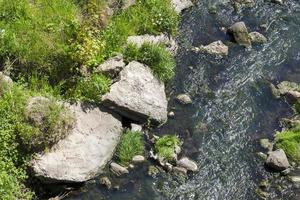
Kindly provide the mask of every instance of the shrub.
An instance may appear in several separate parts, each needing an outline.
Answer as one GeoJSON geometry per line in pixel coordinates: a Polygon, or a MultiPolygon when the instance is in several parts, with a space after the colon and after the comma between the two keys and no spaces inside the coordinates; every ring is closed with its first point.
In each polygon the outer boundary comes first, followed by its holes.
{"type": "Polygon", "coordinates": [[[145,43],[139,48],[133,44],[129,44],[125,50],[124,51],[124,56],[126,61],[129,62],[135,60],[145,64],[150,67],[156,77],[165,82],[169,81],[174,76],[174,72],[175,62],[173,56],[166,50],[164,45],[160,44],[155,44],[145,43]]]}
{"type": "Polygon", "coordinates": [[[104,75],[100,74],[93,74],[91,77],[83,78],[79,80],[75,89],[69,91],[69,97],[75,99],[79,99],[85,101],[93,102],[97,103],[101,101],[101,96],[108,92],[111,84],[112,80],[104,75]]]}
{"type": "Polygon", "coordinates": [[[154,146],[155,148],[155,150],[159,156],[160,157],[167,160],[168,161],[172,161],[174,158],[175,151],[177,146],[181,146],[181,143],[178,137],[173,135],[167,135],[160,138],[156,141],[154,146]]]}
{"type": "Polygon", "coordinates": [[[144,144],[142,138],[142,133],[140,132],[136,132],[128,130],[127,129],[123,135],[122,135],[120,143],[117,150],[117,156],[121,164],[128,165],[132,159],[135,155],[139,155],[143,154],[144,150],[144,144]]]}

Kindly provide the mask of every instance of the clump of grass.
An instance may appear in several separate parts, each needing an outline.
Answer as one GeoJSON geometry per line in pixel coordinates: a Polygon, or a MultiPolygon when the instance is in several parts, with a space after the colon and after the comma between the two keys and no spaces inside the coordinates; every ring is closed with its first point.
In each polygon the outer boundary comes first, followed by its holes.
{"type": "Polygon", "coordinates": [[[281,148],[284,150],[290,160],[292,160],[298,163],[300,163],[300,126],[295,127],[295,128],[285,131],[276,134],[276,147],[281,148]]]}
{"type": "Polygon", "coordinates": [[[144,151],[144,145],[142,137],[143,136],[141,132],[135,131],[126,130],[124,134],[122,135],[120,143],[117,150],[117,156],[121,164],[128,165],[132,159],[135,155],[142,155],[144,151]]]}
{"type": "Polygon", "coordinates": [[[154,148],[155,146],[155,151],[157,152],[158,156],[168,161],[172,161],[174,158],[175,151],[177,146],[181,146],[181,143],[178,137],[174,135],[165,135],[157,140],[155,143],[154,148]]]}
{"type": "Polygon", "coordinates": [[[156,77],[165,82],[169,81],[174,76],[174,72],[175,62],[173,57],[170,52],[168,52],[163,44],[157,44],[145,43],[139,48],[133,44],[129,44],[125,50],[124,51],[124,55],[126,62],[129,62],[135,60],[145,64],[150,67],[156,77]]]}
{"type": "Polygon", "coordinates": [[[93,102],[97,103],[97,102],[101,101],[101,96],[108,92],[111,84],[112,84],[112,80],[108,77],[104,75],[100,74],[94,74],[89,77],[79,80],[75,88],[69,91],[69,97],[73,99],[78,99],[84,101],[93,102]]]}

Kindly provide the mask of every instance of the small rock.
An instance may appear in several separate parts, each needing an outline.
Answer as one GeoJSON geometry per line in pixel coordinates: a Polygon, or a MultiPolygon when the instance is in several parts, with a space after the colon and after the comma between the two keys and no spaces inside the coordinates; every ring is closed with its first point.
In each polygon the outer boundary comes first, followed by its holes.
{"type": "Polygon", "coordinates": [[[267,155],[265,153],[261,152],[257,152],[257,156],[263,160],[266,160],[267,159],[267,155]]]}
{"type": "Polygon", "coordinates": [[[290,167],[290,165],[287,158],[285,153],[282,149],[278,149],[278,150],[271,152],[268,157],[266,161],[266,165],[272,169],[278,171],[282,171],[290,167]]]}
{"type": "Polygon", "coordinates": [[[138,132],[142,132],[142,126],[137,124],[132,123],[131,126],[131,131],[138,132]]]}
{"type": "Polygon", "coordinates": [[[174,118],[175,117],[175,113],[172,111],[168,113],[168,117],[170,118],[174,118]]]}
{"type": "Polygon", "coordinates": [[[270,194],[264,191],[263,192],[260,188],[256,190],[256,193],[263,199],[267,199],[270,195],[270,194]]]}
{"type": "Polygon", "coordinates": [[[268,180],[262,180],[259,185],[260,188],[264,189],[268,187],[269,185],[269,184],[268,180]]]}
{"type": "Polygon", "coordinates": [[[204,52],[209,54],[216,55],[227,56],[228,54],[228,46],[226,46],[223,42],[219,40],[220,41],[216,41],[206,46],[200,46],[200,47],[195,49],[195,51],[197,51],[204,52]]]}
{"type": "Polygon", "coordinates": [[[1,71],[0,73],[0,96],[6,91],[10,89],[11,87],[12,89],[13,83],[12,79],[8,76],[4,75],[1,71]]]}
{"type": "Polygon", "coordinates": [[[274,84],[270,84],[270,88],[273,96],[277,99],[279,99],[281,96],[280,91],[276,88],[274,84]]]}
{"type": "Polygon", "coordinates": [[[258,32],[252,32],[250,33],[249,34],[250,38],[252,43],[265,43],[267,42],[267,38],[265,36],[258,32]]]}
{"type": "Polygon", "coordinates": [[[113,162],[113,163],[110,164],[111,169],[116,175],[120,176],[124,174],[128,174],[129,172],[126,168],[118,164],[113,162]]]}
{"type": "Polygon", "coordinates": [[[291,176],[289,177],[292,182],[298,187],[300,187],[300,176],[291,176]]]}
{"type": "Polygon", "coordinates": [[[163,165],[163,166],[165,170],[169,172],[172,171],[173,167],[173,165],[167,162],[163,165]]]}
{"type": "Polygon", "coordinates": [[[176,145],[175,148],[175,152],[177,155],[181,153],[181,147],[178,145],[176,145]]]}
{"type": "Polygon", "coordinates": [[[192,172],[198,171],[198,167],[196,163],[188,158],[186,157],[181,158],[177,163],[177,166],[182,167],[190,171],[194,171],[192,172]]]}
{"type": "Polygon", "coordinates": [[[296,91],[288,91],[286,94],[287,97],[293,100],[297,100],[300,99],[300,92],[296,91]]]}
{"type": "Polygon", "coordinates": [[[291,169],[289,168],[284,170],[281,172],[282,175],[287,176],[289,173],[290,175],[291,169]]]}
{"type": "Polygon", "coordinates": [[[294,82],[284,81],[282,82],[277,85],[278,91],[280,94],[281,95],[285,95],[290,91],[297,91],[299,87],[300,86],[296,83],[294,82]]]}
{"type": "Polygon", "coordinates": [[[180,103],[185,105],[193,103],[192,102],[191,97],[189,95],[185,94],[179,94],[176,98],[180,103]]]}
{"type": "Polygon", "coordinates": [[[159,169],[157,167],[153,166],[149,166],[148,171],[148,175],[153,176],[157,175],[159,173],[159,169]]]}
{"type": "Polygon", "coordinates": [[[272,0],[272,2],[278,4],[282,5],[284,2],[284,0],[272,0]]]}
{"type": "Polygon", "coordinates": [[[109,177],[104,177],[100,178],[100,184],[106,186],[109,190],[112,186],[112,184],[111,181],[107,178],[109,177]]]}
{"type": "Polygon", "coordinates": [[[192,6],[193,6],[193,4],[191,0],[172,0],[171,2],[177,14],[179,14],[184,10],[192,6]]]}
{"type": "Polygon", "coordinates": [[[230,33],[234,35],[233,36],[236,42],[240,45],[247,47],[251,46],[251,42],[247,28],[244,22],[238,22],[234,24],[228,29],[229,34],[230,33]]]}
{"type": "Polygon", "coordinates": [[[131,169],[134,169],[135,166],[133,164],[129,164],[129,166],[127,166],[131,169]]]}
{"type": "Polygon", "coordinates": [[[145,161],[145,157],[141,155],[137,155],[133,157],[132,160],[133,163],[140,163],[145,161]]]}
{"type": "Polygon", "coordinates": [[[174,167],[173,170],[174,173],[179,174],[187,175],[187,169],[182,167],[174,167]]]}
{"type": "Polygon", "coordinates": [[[270,139],[260,139],[260,143],[261,147],[265,148],[263,149],[268,149],[266,150],[272,151],[273,148],[273,144],[268,140],[270,139]]]}
{"type": "Polygon", "coordinates": [[[96,73],[102,73],[109,76],[114,77],[119,74],[119,73],[125,66],[125,64],[123,60],[123,56],[120,54],[116,56],[109,59],[103,63],[98,66],[95,70],[96,73]]]}

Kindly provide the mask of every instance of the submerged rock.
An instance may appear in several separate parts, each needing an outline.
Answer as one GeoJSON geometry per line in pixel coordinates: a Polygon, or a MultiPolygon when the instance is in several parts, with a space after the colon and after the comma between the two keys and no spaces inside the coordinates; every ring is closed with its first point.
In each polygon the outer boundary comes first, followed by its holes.
{"type": "Polygon", "coordinates": [[[249,34],[250,38],[252,43],[265,43],[267,42],[267,38],[265,36],[258,32],[252,32],[250,33],[249,34]]]}
{"type": "Polygon", "coordinates": [[[251,46],[251,42],[247,28],[244,22],[238,22],[229,27],[228,32],[232,34],[236,42],[240,45],[247,47],[251,46]]]}
{"type": "Polygon", "coordinates": [[[96,73],[102,73],[109,76],[114,77],[119,74],[119,73],[125,66],[125,64],[123,60],[123,56],[121,54],[116,56],[115,56],[109,59],[103,63],[98,66],[95,70],[96,73]]]}
{"type": "Polygon", "coordinates": [[[112,171],[113,172],[117,175],[120,176],[126,174],[130,173],[129,172],[126,168],[116,163],[112,162],[110,165],[110,167],[112,171]]]}
{"type": "Polygon", "coordinates": [[[167,106],[168,102],[166,97],[164,83],[158,80],[151,72],[150,68],[138,62],[132,61],[134,62],[129,63],[120,74],[120,80],[112,85],[109,93],[103,96],[102,100],[104,105],[116,111],[122,115],[136,121],[141,122],[147,122],[148,119],[156,123],[164,123],[167,119],[167,106]]]}
{"type": "Polygon", "coordinates": [[[181,158],[178,162],[177,160],[177,166],[182,167],[188,170],[189,171],[194,171],[192,172],[198,171],[198,167],[196,163],[188,158],[186,157],[181,158]]]}
{"type": "Polygon", "coordinates": [[[216,41],[206,46],[200,46],[199,48],[197,47],[194,48],[194,51],[199,52],[203,52],[208,53],[214,55],[219,55],[224,56],[228,55],[228,46],[227,46],[221,41],[216,41]]]}
{"type": "Polygon", "coordinates": [[[110,189],[112,186],[112,184],[108,177],[103,177],[101,178],[100,179],[100,184],[105,186],[106,188],[110,189]]]}
{"type": "Polygon", "coordinates": [[[186,94],[179,94],[176,98],[179,103],[180,101],[180,103],[185,105],[193,103],[192,102],[192,100],[190,96],[186,94]]]}
{"type": "Polygon", "coordinates": [[[286,95],[288,92],[293,91],[297,91],[299,87],[300,86],[296,83],[287,81],[284,81],[282,82],[277,85],[278,91],[280,95],[286,95]]]}
{"type": "Polygon", "coordinates": [[[170,36],[168,36],[162,33],[162,34],[156,36],[154,35],[147,35],[149,34],[135,36],[131,36],[127,38],[127,43],[130,44],[134,44],[138,47],[141,47],[144,43],[159,44],[163,44],[165,45],[167,50],[174,55],[176,55],[178,48],[178,46],[175,40],[170,36]]]}
{"type": "Polygon", "coordinates": [[[288,161],[287,157],[285,153],[282,149],[278,149],[278,150],[271,152],[268,157],[266,161],[266,165],[270,168],[277,171],[282,171],[290,167],[290,165],[288,161]]]}
{"type": "Polygon", "coordinates": [[[179,14],[184,10],[192,6],[193,6],[193,4],[191,0],[172,0],[171,2],[177,14],[179,14]]]}
{"type": "Polygon", "coordinates": [[[106,164],[111,158],[122,134],[122,125],[118,118],[106,112],[99,109],[98,107],[86,106],[78,104],[69,106],[70,109],[74,114],[76,121],[74,128],[68,136],[61,140],[50,149],[49,152],[40,153],[30,162],[35,176],[44,182],[83,182],[96,177],[97,175],[101,173],[106,164]]]}

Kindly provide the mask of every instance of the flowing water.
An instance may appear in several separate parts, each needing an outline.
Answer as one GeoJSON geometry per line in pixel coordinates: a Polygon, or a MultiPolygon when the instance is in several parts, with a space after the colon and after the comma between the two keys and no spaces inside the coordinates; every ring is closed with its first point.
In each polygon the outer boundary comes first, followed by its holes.
{"type": "Polygon", "coordinates": [[[198,0],[195,6],[183,14],[178,38],[180,47],[177,59],[176,77],[167,89],[170,96],[169,106],[176,114],[175,118],[169,120],[167,124],[156,130],[158,134],[177,133],[184,141],[184,154],[196,160],[201,170],[185,179],[177,178],[164,173],[154,178],[146,176],[147,166],[139,167],[127,177],[119,179],[121,189],[109,191],[105,190],[97,181],[86,185],[82,192],[67,199],[74,200],[80,199],[145,200],[159,199],[198,200],[206,199],[235,200],[239,199],[246,200],[259,199],[256,190],[261,180],[268,179],[271,184],[266,191],[270,194],[269,199],[300,199],[300,192],[290,184],[286,178],[267,171],[263,165],[263,161],[258,158],[256,153],[262,150],[259,145],[259,138],[268,138],[272,139],[275,131],[280,129],[279,118],[291,115],[291,110],[286,102],[274,99],[269,88],[269,82],[277,83],[283,80],[300,82],[300,2],[296,0],[287,0],[284,5],[273,4],[268,0],[257,0],[255,7],[243,9],[239,12],[234,11],[229,0],[198,0]],[[232,44],[229,37],[221,31],[221,27],[227,27],[238,21],[244,21],[250,31],[257,31],[263,33],[268,39],[268,43],[261,45],[255,45],[251,48],[247,49],[232,44]],[[230,55],[224,58],[188,51],[193,46],[205,45],[217,40],[221,40],[230,45],[230,55]],[[193,104],[188,106],[178,105],[174,99],[178,93],[189,93],[193,99],[193,104]]]}

